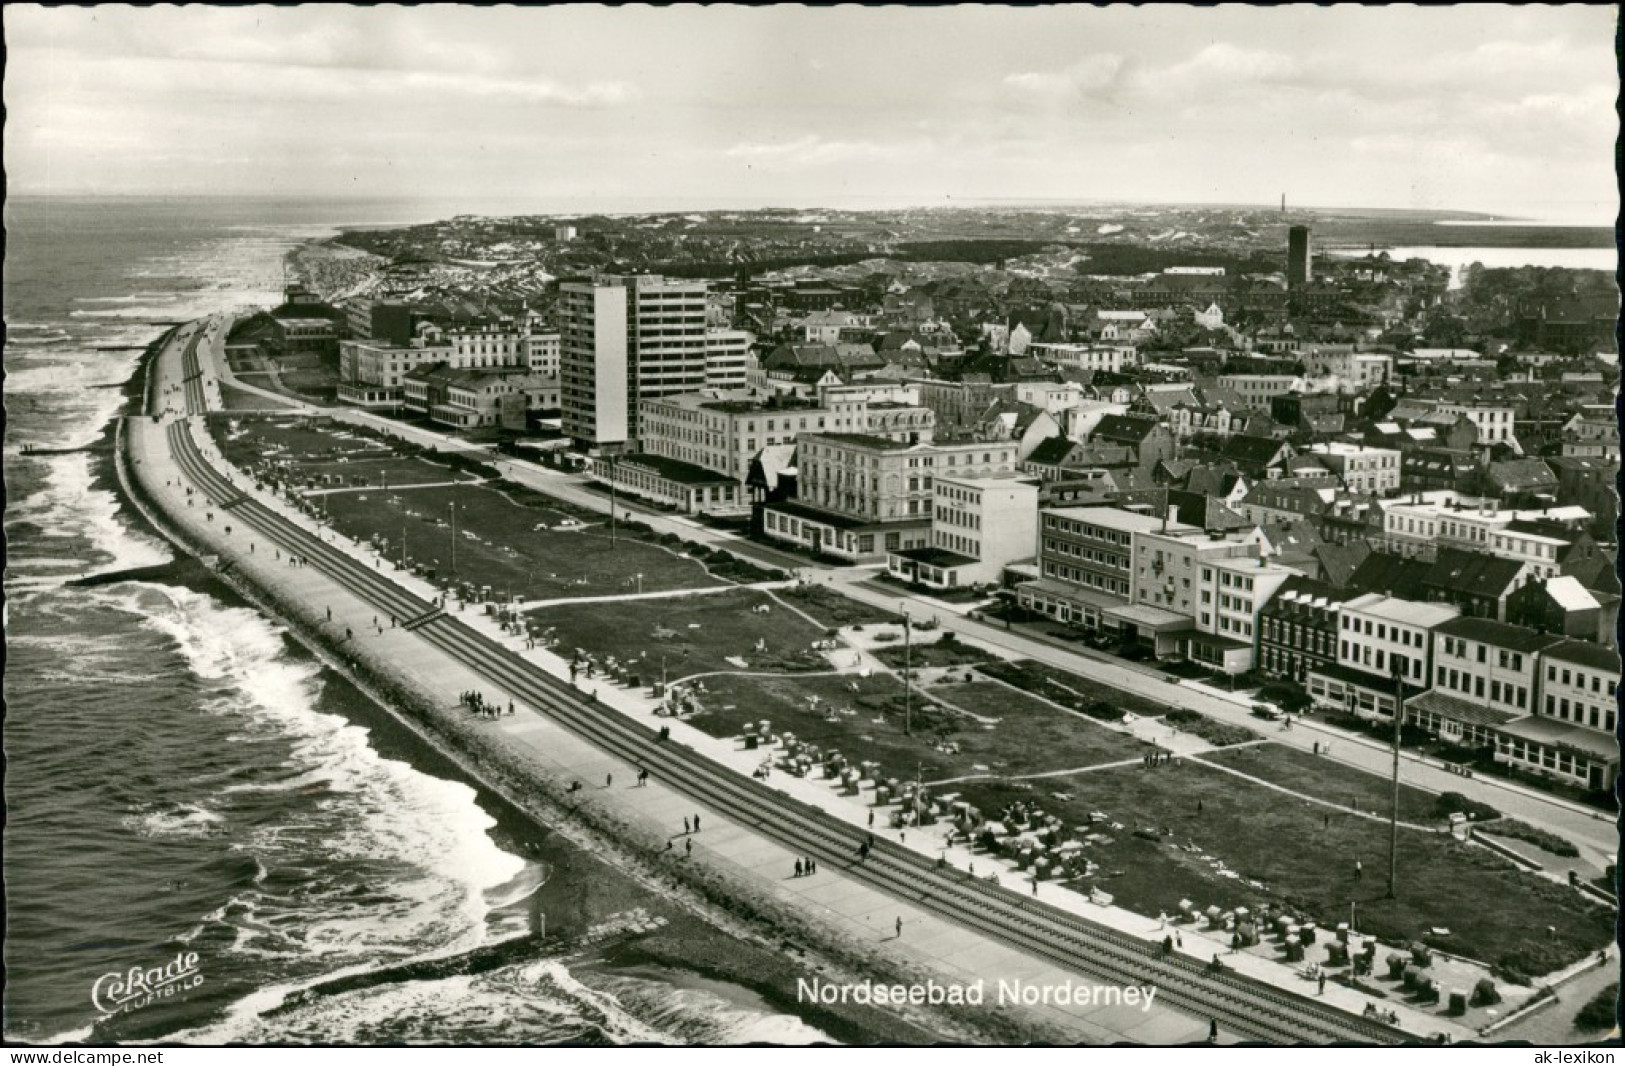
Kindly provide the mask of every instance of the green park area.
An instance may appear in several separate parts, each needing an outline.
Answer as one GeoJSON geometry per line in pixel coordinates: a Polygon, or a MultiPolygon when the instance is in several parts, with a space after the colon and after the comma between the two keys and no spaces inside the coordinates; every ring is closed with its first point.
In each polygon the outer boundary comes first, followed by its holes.
{"type": "Polygon", "coordinates": [[[333,526],[347,535],[366,542],[380,537],[389,558],[399,560],[403,536],[406,557],[434,568],[439,579],[490,587],[497,598],[545,599],[610,596],[719,586],[727,582],[710,574],[702,563],[680,552],[629,537],[610,539],[607,529],[600,525],[560,528],[561,515],[516,503],[499,489],[478,485],[404,490],[329,494],[319,498],[319,506],[333,526]],[[453,534],[452,504],[456,508],[453,534]]]}
{"type": "Polygon", "coordinates": [[[900,615],[851,598],[827,586],[808,584],[782,590],[779,595],[823,626],[830,629],[901,622],[900,615]]]}
{"type": "Polygon", "coordinates": [[[1308,799],[1297,799],[1187,758],[1148,769],[1134,765],[1029,782],[970,782],[958,787],[963,797],[994,819],[1015,801],[1038,806],[1068,826],[1087,826],[1092,812],[1103,812],[1111,821],[1089,842],[1088,857],[1099,865],[1094,875],[1069,882],[1082,892],[1097,887],[1111,894],[1117,904],[1146,915],[1175,914],[1181,900],[1228,910],[1271,903],[1330,927],[1354,914],[1357,929],[1394,942],[1425,940],[1443,950],[1489,963],[1507,974],[1526,977],[1546,973],[1593,953],[1612,937],[1613,913],[1572,889],[1521,870],[1500,857],[1439,832],[1400,828],[1398,852],[1398,891],[1394,899],[1385,898],[1389,829],[1385,819],[1332,811],[1308,799]]]}
{"type": "MultiPolygon", "coordinates": [[[[1324,803],[1387,817],[1393,804],[1391,780],[1297,749],[1271,743],[1208,753],[1201,756],[1202,761],[1225,767],[1291,791],[1314,796],[1324,803]]],[[[1439,794],[1402,784],[1400,791],[1400,820],[1411,824],[1443,826],[1454,809],[1442,802],[1439,794]]]]}
{"type": "Polygon", "coordinates": [[[694,675],[741,669],[782,673],[832,670],[830,662],[811,648],[814,643],[825,639],[825,631],[760,591],[737,589],[720,593],[602,603],[552,605],[527,612],[528,628],[540,634],[552,628],[559,637],[558,651],[568,656],[577,649],[601,661],[612,657],[620,661],[646,664],[639,677],[647,685],[664,675],[672,682],[694,675]]]}

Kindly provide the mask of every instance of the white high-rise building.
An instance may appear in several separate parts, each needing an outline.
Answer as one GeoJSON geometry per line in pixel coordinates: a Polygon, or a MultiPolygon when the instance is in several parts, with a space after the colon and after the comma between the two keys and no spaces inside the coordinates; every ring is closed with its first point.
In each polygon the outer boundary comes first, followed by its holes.
{"type": "Polygon", "coordinates": [[[670,280],[655,275],[603,276],[593,281],[564,282],[560,287],[560,370],[564,433],[591,450],[622,449],[637,438],[637,400],[698,391],[705,387],[707,371],[706,282],[670,280]]]}

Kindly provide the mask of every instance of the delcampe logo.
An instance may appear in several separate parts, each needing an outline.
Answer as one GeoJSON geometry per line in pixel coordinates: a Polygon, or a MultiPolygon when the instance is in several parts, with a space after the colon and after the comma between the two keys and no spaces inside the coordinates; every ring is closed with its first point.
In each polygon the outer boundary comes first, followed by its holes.
{"type": "Polygon", "coordinates": [[[93,985],[90,997],[95,1008],[104,1015],[127,1012],[197,987],[203,982],[198,954],[194,952],[179,953],[166,965],[151,968],[133,967],[123,972],[114,971],[101,975],[93,985]]]}

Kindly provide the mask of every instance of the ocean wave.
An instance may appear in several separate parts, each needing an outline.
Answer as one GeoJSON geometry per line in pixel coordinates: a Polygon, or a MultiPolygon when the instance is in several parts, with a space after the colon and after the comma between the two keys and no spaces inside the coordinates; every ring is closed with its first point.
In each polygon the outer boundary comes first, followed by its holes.
{"type": "Polygon", "coordinates": [[[80,539],[87,543],[90,552],[103,557],[88,573],[156,565],[170,561],[172,556],[161,542],[131,529],[120,516],[118,500],[112,492],[93,486],[92,457],[83,453],[47,457],[48,469],[41,489],[20,502],[11,518],[38,524],[47,537],[80,539]]]}
{"type": "Polygon", "coordinates": [[[444,948],[470,949],[490,937],[487,917],[521,879],[529,864],[497,846],[489,834],[497,822],[480,807],[472,787],[428,775],[376,752],[365,729],[316,708],[321,695],[320,666],[291,655],[282,630],[251,609],[227,607],[191,590],[135,583],[109,595],[148,627],[171,637],[192,674],[211,686],[198,702],[208,714],[244,720],[249,740],[274,738],[289,749],[286,765],[269,785],[286,799],[238,782],[213,788],[214,808],[229,812],[240,803],[261,814],[275,805],[288,809],[238,839],[236,850],[270,869],[270,877],[242,891],[217,919],[235,930],[236,949],[251,957],[285,959],[307,966],[319,958],[342,964],[444,948]],[[282,877],[284,860],[317,871],[310,877],[282,877]],[[272,884],[283,885],[292,898],[278,899],[272,884]]]}
{"type": "Polygon", "coordinates": [[[121,824],[144,836],[156,838],[173,837],[196,837],[221,835],[224,818],[216,812],[187,804],[175,809],[131,813],[122,819],[121,824]]]}

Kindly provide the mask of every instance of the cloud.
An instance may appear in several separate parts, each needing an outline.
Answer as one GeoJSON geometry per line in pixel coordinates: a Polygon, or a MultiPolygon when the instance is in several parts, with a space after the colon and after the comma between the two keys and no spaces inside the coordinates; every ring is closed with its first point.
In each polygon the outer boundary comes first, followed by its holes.
{"type": "Polygon", "coordinates": [[[1088,98],[1099,98],[1107,95],[1118,86],[1124,74],[1125,64],[1123,57],[1112,53],[1095,53],[1058,72],[1027,72],[1010,74],[1003,79],[1004,88],[1017,96],[1042,102],[1061,104],[1088,98]]]}
{"type": "Polygon", "coordinates": [[[789,142],[747,142],[734,145],[724,152],[727,157],[771,164],[786,163],[817,165],[907,158],[926,149],[918,141],[883,143],[864,141],[827,140],[815,134],[808,134],[789,142]]]}

